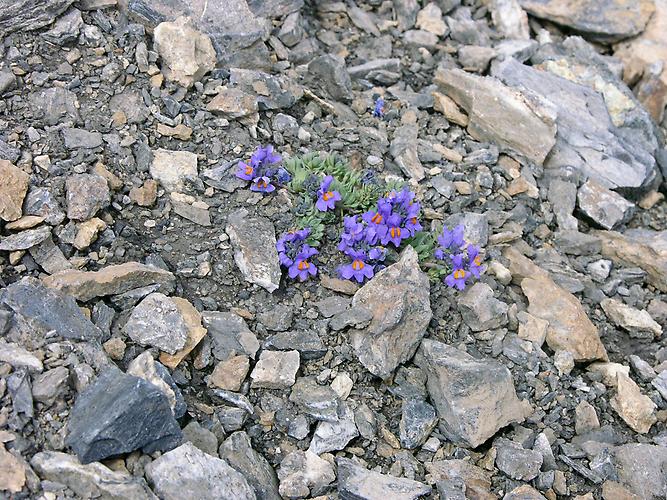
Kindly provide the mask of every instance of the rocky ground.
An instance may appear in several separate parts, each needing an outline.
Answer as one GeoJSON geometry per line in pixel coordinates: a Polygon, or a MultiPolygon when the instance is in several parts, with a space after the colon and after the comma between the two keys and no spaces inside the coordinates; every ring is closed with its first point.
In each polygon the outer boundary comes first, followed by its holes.
{"type": "MultiPolygon", "coordinates": [[[[667,272],[665,109],[667,94],[667,0],[375,0],[339,2],[326,0],[0,0],[0,340],[0,494],[3,498],[442,499],[664,499],[667,494],[667,272]],[[275,238],[295,225],[294,199],[285,188],[267,195],[250,191],[235,175],[236,164],[267,143],[285,159],[311,152],[334,153],[380,178],[405,180],[422,204],[422,223],[427,230],[464,223],[466,240],[484,248],[486,273],[462,292],[428,279],[411,247],[363,287],[338,279],[335,242],[320,249],[318,276],[302,283],[289,280],[279,267],[275,238]],[[383,117],[372,114],[377,97],[385,99],[383,117]]],[[[324,230],[328,241],[336,242],[342,229],[334,224],[324,230]]]]}

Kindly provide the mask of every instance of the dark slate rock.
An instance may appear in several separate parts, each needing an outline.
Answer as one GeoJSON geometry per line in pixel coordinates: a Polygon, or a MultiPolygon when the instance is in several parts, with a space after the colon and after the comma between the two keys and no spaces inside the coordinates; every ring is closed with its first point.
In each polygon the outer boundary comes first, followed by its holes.
{"type": "Polygon", "coordinates": [[[175,382],[168,369],[158,361],[155,361],[156,374],[171,388],[175,396],[175,405],[173,409],[174,416],[178,419],[185,415],[187,409],[187,405],[180,389],[175,382]]]}
{"type": "Polygon", "coordinates": [[[214,357],[218,360],[224,361],[234,354],[245,354],[254,360],[256,352],[259,348],[259,343],[255,335],[249,329],[245,321],[236,314],[228,312],[204,311],[202,314],[203,325],[207,328],[210,339],[214,357]]]}
{"type": "Polygon", "coordinates": [[[71,414],[68,426],[69,432],[65,443],[74,450],[80,461],[84,464],[140,449],[145,453],[170,450],[179,445],[182,439],[182,434],[179,426],[172,413],[167,397],[154,385],[140,378],[125,374],[114,368],[103,372],[77,399],[71,414]]]}
{"type": "Polygon", "coordinates": [[[29,99],[34,118],[48,125],[55,125],[61,122],[72,124],[76,124],[80,121],[80,117],[78,109],[78,102],[75,94],[69,90],[59,87],[53,87],[31,94],[29,99]]]}
{"type": "Polygon", "coordinates": [[[322,357],[327,352],[327,348],[317,333],[311,330],[303,331],[291,331],[278,333],[268,338],[264,343],[264,347],[279,350],[297,350],[304,359],[316,359],[322,357]]]}
{"type": "Polygon", "coordinates": [[[409,399],[403,402],[401,421],[399,425],[400,433],[400,439],[402,447],[409,449],[413,449],[423,444],[428,438],[430,434],[437,424],[438,420],[435,408],[423,400],[409,399]]]}
{"type": "Polygon", "coordinates": [[[346,67],[344,59],[339,56],[331,54],[327,54],[316,58],[308,64],[308,71],[315,83],[326,92],[335,100],[346,102],[350,102],[353,97],[351,80],[346,67]]]}
{"type": "Polygon", "coordinates": [[[20,150],[12,146],[6,142],[0,139],[0,159],[8,160],[13,163],[16,163],[20,157],[20,150]]]}
{"type": "Polygon", "coordinates": [[[7,379],[7,388],[12,400],[12,413],[9,422],[10,428],[19,431],[33,418],[33,402],[32,391],[29,372],[27,368],[20,368],[11,374],[7,379]]]}
{"type": "Polygon", "coordinates": [[[248,5],[253,14],[259,17],[276,18],[284,16],[293,12],[299,11],[304,6],[304,0],[248,0],[248,5]]]}
{"type": "Polygon", "coordinates": [[[83,315],[74,298],[56,290],[48,288],[40,281],[33,278],[27,277],[7,287],[0,298],[0,301],[15,312],[15,319],[24,322],[26,326],[32,330],[34,335],[43,335],[52,330],[63,338],[83,340],[98,340],[103,336],[102,331],[83,315]]]}
{"type": "Polygon", "coordinates": [[[20,30],[34,30],[50,24],[57,16],[61,14],[72,4],[74,0],[0,0],[0,38],[4,37],[6,34],[20,30]]]}

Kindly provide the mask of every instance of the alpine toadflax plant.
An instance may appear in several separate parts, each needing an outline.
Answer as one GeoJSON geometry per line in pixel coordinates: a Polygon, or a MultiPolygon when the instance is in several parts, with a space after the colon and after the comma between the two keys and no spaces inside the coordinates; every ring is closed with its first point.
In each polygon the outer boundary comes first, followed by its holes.
{"type": "Polygon", "coordinates": [[[342,252],[351,259],[351,262],[339,268],[339,273],[341,277],[348,280],[353,279],[360,283],[373,277],[377,266],[384,261],[386,254],[386,249],[377,244],[377,235],[374,229],[370,227],[362,219],[361,223],[358,216],[345,217],[344,228],[338,248],[342,252]]]}
{"type": "Polygon", "coordinates": [[[273,146],[269,145],[264,147],[259,147],[252,155],[248,162],[239,161],[236,177],[251,182],[250,190],[265,193],[270,193],[276,190],[276,185],[284,185],[291,180],[290,174],[283,168],[277,165],[283,160],[280,155],[274,152],[273,146]]]}
{"type": "Polygon", "coordinates": [[[445,263],[452,270],[444,279],[445,283],[450,287],[462,290],[465,288],[467,283],[472,277],[479,278],[483,270],[482,261],[479,247],[471,244],[467,244],[464,239],[464,225],[459,225],[452,229],[443,228],[443,232],[437,239],[439,246],[434,253],[435,258],[445,263]]]}
{"type": "Polygon", "coordinates": [[[382,246],[392,244],[398,248],[403,240],[414,236],[416,232],[422,231],[422,227],[418,219],[420,210],[420,204],[414,200],[415,194],[406,188],[398,192],[393,191],[386,197],[378,200],[376,209],[363,213],[362,218],[369,226],[369,231],[373,232],[382,246]]]}
{"type": "Polygon", "coordinates": [[[334,179],[332,175],[327,175],[323,180],[317,192],[317,196],[316,207],[319,211],[324,212],[335,209],[335,203],[341,200],[342,198],[339,192],[334,190],[330,190],[330,187],[334,179]]]}
{"type": "Polygon", "coordinates": [[[310,233],[310,228],[285,233],[276,243],[276,248],[278,252],[280,264],[288,270],[288,276],[292,279],[298,279],[304,282],[308,277],[317,275],[317,267],[310,259],[319,253],[317,250],[311,247],[305,242],[310,233]]]}

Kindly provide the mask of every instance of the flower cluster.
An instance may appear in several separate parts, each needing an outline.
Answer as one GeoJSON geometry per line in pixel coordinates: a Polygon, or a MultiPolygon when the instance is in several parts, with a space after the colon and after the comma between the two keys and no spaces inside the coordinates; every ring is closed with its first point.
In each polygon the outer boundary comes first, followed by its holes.
{"type": "Polygon", "coordinates": [[[373,227],[371,227],[364,221],[359,222],[359,216],[350,216],[345,218],[344,223],[344,228],[338,248],[341,251],[351,259],[350,263],[341,267],[339,273],[343,279],[354,279],[360,283],[366,279],[374,276],[376,266],[385,260],[386,250],[384,247],[377,245],[378,239],[373,227]]]}
{"type": "Polygon", "coordinates": [[[319,253],[317,250],[309,246],[305,241],[308,237],[310,233],[310,228],[300,230],[286,233],[277,241],[276,246],[279,256],[279,260],[282,266],[288,268],[288,276],[292,279],[298,278],[301,281],[305,281],[308,277],[317,275],[317,266],[308,260],[319,253]]]}
{"type": "Polygon", "coordinates": [[[277,166],[281,161],[281,156],[273,151],[273,146],[269,145],[265,147],[259,147],[252,155],[248,162],[239,161],[236,177],[252,182],[250,189],[253,191],[268,193],[272,192],[276,189],[276,185],[283,185],[287,183],[291,180],[291,176],[284,168],[277,166]]]}
{"type": "Polygon", "coordinates": [[[369,230],[383,246],[392,243],[396,248],[401,245],[402,240],[412,237],[417,232],[421,231],[422,227],[418,219],[420,208],[420,204],[414,200],[416,194],[405,188],[399,192],[393,191],[386,197],[378,199],[376,210],[368,211],[362,215],[362,219],[368,224],[369,230]]]}
{"type": "Polygon", "coordinates": [[[323,179],[317,192],[317,196],[316,207],[319,211],[324,212],[335,209],[335,203],[341,200],[342,198],[339,192],[334,190],[329,189],[333,181],[333,176],[329,175],[323,179]]]}
{"type": "Polygon", "coordinates": [[[476,246],[471,244],[467,244],[464,239],[464,225],[459,225],[452,229],[443,228],[443,233],[437,239],[439,246],[434,253],[435,258],[439,260],[444,261],[451,265],[452,272],[445,277],[445,283],[450,287],[455,287],[459,290],[463,290],[466,286],[466,282],[473,276],[478,279],[483,270],[480,249],[476,246]]]}

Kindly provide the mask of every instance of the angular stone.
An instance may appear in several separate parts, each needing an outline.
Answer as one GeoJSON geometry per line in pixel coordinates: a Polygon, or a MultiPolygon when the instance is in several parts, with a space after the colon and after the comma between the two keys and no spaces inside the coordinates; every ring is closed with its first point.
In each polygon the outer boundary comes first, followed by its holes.
{"type": "Polygon", "coordinates": [[[249,358],[243,355],[239,355],[218,363],[215,367],[209,378],[208,385],[230,391],[239,391],[245,379],[249,369],[249,358]]]}
{"type": "Polygon", "coordinates": [[[521,7],[527,11],[530,15],[556,23],[583,34],[595,40],[609,42],[631,37],[642,32],[654,10],[653,0],[640,0],[629,2],[622,0],[519,0],[521,7]]]}
{"type": "Polygon", "coordinates": [[[190,19],[183,16],[172,22],[162,22],[153,30],[154,46],[162,60],[162,72],[167,80],[173,81],[186,88],[191,86],[216,66],[216,53],[209,37],[202,33],[192,28],[190,19]]]}
{"type": "Polygon", "coordinates": [[[125,116],[128,123],[142,123],[150,114],[150,113],[140,93],[135,91],[127,90],[123,92],[115,95],[109,100],[109,109],[113,112],[121,111],[125,116]]]}
{"type": "Polygon", "coordinates": [[[500,33],[509,39],[527,40],[531,38],[528,24],[528,18],[525,11],[521,7],[518,0],[492,0],[490,3],[491,17],[494,24],[500,33]]]}
{"type": "Polygon", "coordinates": [[[641,434],[647,433],[653,425],[657,422],[657,418],[655,414],[656,406],[650,398],[642,394],[636,383],[625,374],[618,373],[616,377],[616,386],[617,392],[610,401],[610,405],[616,412],[632,429],[641,434]]]}
{"type": "Polygon", "coordinates": [[[470,498],[478,498],[481,500],[490,500],[495,497],[490,495],[491,485],[491,474],[487,471],[479,467],[472,464],[466,460],[453,459],[451,460],[441,460],[425,463],[426,469],[434,481],[452,481],[457,482],[462,481],[466,492],[470,498]]]}
{"type": "Polygon", "coordinates": [[[257,98],[254,94],[247,93],[237,88],[225,86],[221,88],[219,92],[208,104],[206,108],[209,111],[229,119],[237,119],[243,124],[252,126],[257,124],[259,118],[258,111],[259,107],[257,98]]]}
{"type": "MultiPolygon", "coordinates": [[[[34,118],[42,122],[47,125],[55,125],[61,122],[71,125],[80,122],[79,105],[76,95],[71,91],[61,87],[53,87],[33,93],[29,98],[34,118]]],[[[6,10],[0,9],[4,14],[6,10]]],[[[14,5],[20,5],[15,2],[14,5]]]]}
{"type": "Polygon", "coordinates": [[[440,342],[424,338],[415,358],[415,363],[427,373],[427,388],[440,417],[440,430],[453,442],[474,448],[483,443],[491,437],[501,428],[513,422],[520,422],[524,420],[525,410],[516,395],[512,375],[506,367],[490,359],[478,360],[464,352],[440,342]]]}
{"type": "Polygon", "coordinates": [[[62,484],[68,487],[81,498],[91,498],[110,499],[130,498],[138,500],[157,500],[155,496],[150,489],[143,478],[134,477],[121,472],[112,470],[97,462],[83,465],[75,456],[59,452],[49,451],[42,451],[33,456],[30,463],[42,479],[62,484]]]}
{"type": "Polygon", "coordinates": [[[103,336],[101,330],[88,320],[71,296],[59,291],[48,288],[37,279],[27,277],[8,286],[0,297],[0,301],[11,309],[19,320],[31,329],[33,334],[42,336],[53,330],[63,338],[93,341],[98,340],[103,336]]]}
{"type": "Polygon", "coordinates": [[[270,220],[262,217],[252,218],[244,208],[229,215],[226,230],[234,248],[234,260],[246,281],[257,284],[271,293],[279,287],[281,274],[276,245],[275,230],[270,220]]]}
{"type": "Polygon", "coordinates": [[[434,110],[443,114],[447,120],[463,127],[467,127],[469,122],[468,116],[461,111],[456,102],[446,95],[439,92],[434,92],[432,93],[434,100],[434,110]]]}
{"type": "Polygon", "coordinates": [[[284,75],[273,75],[259,71],[244,69],[234,68],[230,70],[230,83],[239,88],[247,94],[255,94],[257,105],[259,110],[268,110],[289,108],[295,104],[303,95],[303,88],[293,80],[284,75]]]}
{"type": "Polygon", "coordinates": [[[604,299],[600,304],[606,315],[613,323],[629,332],[631,337],[652,339],[658,337],[662,334],[662,328],[650,315],[646,310],[639,310],[631,307],[618,300],[612,299],[604,299]]]}
{"type": "Polygon", "coordinates": [[[501,327],[507,323],[507,313],[509,306],[503,302],[494,298],[492,289],[485,283],[478,282],[468,289],[463,296],[459,299],[458,306],[464,321],[474,331],[483,331],[501,327]]]}
{"type": "Polygon", "coordinates": [[[51,228],[46,226],[42,226],[35,229],[26,230],[3,238],[0,241],[0,250],[8,251],[12,252],[20,250],[26,250],[39,244],[51,237],[51,228]]]}
{"type": "Polygon", "coordinates": [[[549,182],[548,200],[552,203],[554,213],[559,227],[561,231],[578,231],[578,225],[576,218],[572,214],[576,205],[577,188],[574,183],[555,178],[549,182]]]}
{"type": "Polygon", "coordinates": [[[295,377],[300,365],[300,357],[298,351],[289,351],[285,352],[277,351],[262,351],[260,357],[251,374],[252,382],[252,387],[256,388],[279,389],[285,389],[291,387],[295,381],[295,377]]]}
{"type": "Polygon", "coordinates": [[[220,457],[225,460],[234,469],[243,475],[249,484],[254,490],[258,498],[266,500],[282,500],[278,491],[278,480],[273,468],[263,456],[252,448],[249,436],[244,432],[239,431],[234,433],[228,437],[220,447],[220,457]]]}
{"type": "Polygon", "coordinates": [[[111,368],[101,373],[95,381],[77,399],[70,415],[66,444],[74,450],[81,462],[85,464],[112,456],[140,449],[145,453],[170,450],[177,445],[182,437],[180,428],[173,415],[166,396],[154,385],[140,378],[124,374],[117,369],[111,368]]]}
{"type": "Polygon", "coordinates": [[[607,360],[607,353],[600,339],[597,328],[590,320],[578,299],[573,295],[554,283],[547,273],[515,250],[510,248],[505,253],[511,264],[510,269],[515,279],[520,285],[529,302],[528,313],[549,323],[547,331],[546,342],[554,351],[562,350],[571,352],[575,361],[607,360]]]}
{"type": "Polygon", "coordinates": [[[188,327],[182,313],[173,300],[161,293],[151,293],[140,302],[134,309],[124,327],[126,334],[134,341],[140,344],[156,347],[163,351],[173,354],[184,346],[187,338],[188,327]]]}
{"type": "Polygon", "coordinates": [[[468,132],[478,140],[494,142],[501,147],[521,154],[541,166],[556,142],[556,113],[551,104],[533,94],[525,94],[507,87],[494,78],[475,76],[458,69],[437,71],[434,82],[460,106],[466,110],[469,119],[468,132]]]}
{"type": "Polygon", "coordinates": [[[424,401],[413,399],[408,399],[403,402],[401,419],[399,426],[401,446],[407,449],[414,449],[424,444],[439,421],[435,409],[429,404],[424,401]]]}
{"type": "Polygon", "coordinates": [[[398,262],[379,272],[354,295],[352,302],[352,312],[356,309],[364,309],[372,313],[372,320],[366,328],[351,330],[350,341],[360,362],[373,374],[382,378],[390,376],[397,367],[412,357],[424,335],[432,315],[430,306],[429,285],[428,277],[420,270],[417,253],[409,245],[403,252],[398,262]]]}
{"type": "Polygon", "coordinates": [[[193,444],[188,442],[166,453],[156,460],[148,464],[145,469],[146,477],[159,497],[164,500],[177,500],[183,498],[183,493],[187,491],[187,496],[192,499],[201,500],[224,498],[243,500],[256,500],[256,495],[242,474],[230,467],[226,461],[207,454],[197,448],[193,444]]]}
{"type": "Polygon", "coordinates": [[[323,493],[325,488],[337,478],[332,464],[309,451],[296,450],[292,452],[283,459],[278,470],[278,477],[280,481],[279,493],[284,497],[289,499],[304,498],[311,498],[323,493]]]}
{"type": "Polygon", "coordinates": [[[16,369],[24,367],[28,369],[31,372],[43,372],[43,362],[30,352],[17,344],[0,340],[0,361],[7,363],[16,369]]]}
{"type": "Polygon", "coordinates": [[[336,461],[338,472],[338,492],[340,498],[359,499],[382,499],[415,500],[431,493],[431,487],[418,481],[381,474],[377,472],[368,470],[352,460],[340,457],[336,461]]]}
{"type": "Polygon", "coordinates": [[[34,377],[32,384],[33,397],[34,401],[41,402],[48,406],[54,402],[56,398],[66,386],[69,375],[69,371],[65,366],[60,366],[44,372],[34,377]]]}
{"type": "Polygon", "coordinates": [[[589,180],[579,188],[577,197],[579,209],[586,216],[599,226],[608,230],[613,229],[629,220],[634,212],[635,205],[624,198],[620,195],[606,188],[594,180],[589,180]]]}
{"type": "Polygon", "coordinates": [[[73,243],[74,247],[79,250],[86,250],[97,238],[99,233],[103,231],[107,228],[107,224],[102,220],[96,217],[94,217],[78,225],[76,236],[73,243]]]}
{"type": "Polygon", "coordinates": [[[110,192],[107,181],[101,176],[89,174],[76,174],[67,178],[66,182],[67,196],[67,217],[72,220],[83,221],[87,220],[95,216],[99,210],[108,207],[110,203],[110,192]]]}
{"type": "Polygon", "coordinates": [[[39,244],[30,248],[29,253],[37,264],[48,274],[54,274],[72,268],[72,264],[66,259],[61,249],[54,243],[52,238],[49,237],[39,244]]]}
{"type": "Polygon", "coordinates": [[[183,189],[185,185],[185,181],[189,179],[196,179],[198,175],[197,160],[197,155],[188,151],[174,151],[163,149],[158,149],[153,152],[153,159],[150,168],[150,174],[156,180],[168,191],[179,191],[183,189]]]}
{"type": "Polygon", "coordinates": [[[521,310],[517,315],[519,322],[519,327],[518,334],[519,338],[530,341],[539,347],[542,346],[546,339],[549,322],[533,316],[521,310]]]}
{"type": "Polygon", "coordinates": [[[418,140],[417,142],[418,130],[417,125],[411,124],[407,124],[396,128],[393,139],[390,146],[390,151],[396,163],[406,176],[417,181],[422,180],[425,176],[425,172],[417,152],[418,140]]]}
{"type": "Polygon", "coordinates": [[[149,207],[154,205],[157,197],[158,184],[153,178],[145,181],[141,187],[133,187],[130,191],[129,196],[132,201],[143,207],[149,207]]]}
{"type": "Polygon", "coordinates": [[[619,480],[633,492],[643,499],[658,500],[664,497],[667,486],[667,448],[663,446],[658,446],[647,444],[632,443],[613,448],[613,453],[619,480]]]}
{"type": "Polygon", "coordinates": [[[0,491],[7,491],[10,493],[18,493],[22,491],[26,482],[26,473],[24,461],[13,454],[6,451],[4,445],[0,443],[0,468],[3,472],[2,476],[0,476],[0,491]]]}
{"type": "Polygon", "coordinates": [[[157,284],[160,291],[168,293],[174,289],[176,279],[172,273],[156,267],[135,262],[126,262],[128,263],[107,266],[97,271],[66,270],[43,279],[45,285],[70,295],[83,302],[99,297],[122,294],[131,290],[157,284]]]}
{"type": "Polygon", "coordinates": [[[578,435],[586,434],[592,431],[599,429],[600,425],[595,408],[591,404],[584,400],[582,400],[575,409],[575,430],[578,435]]]}
{"type": "Polygon", "coordinates": [[[297,405],[300,410],[318,420],[324,421],[335,422],[339,421],[339,396],[329,385],[319,385],[316,381],[315,377],[309,376],[307,377],[300,377],[293,386],[289,400],[297,405]]]}
{"type": "Polygon", "coordinates": [[[656,388],[664,400],[667,401],[667,370],[662,370],[658,376],[654,378],[651,382],[652,386],[656,388]]]}
{"type": "Polygon", "coordinates": [[[203,324],[208,330],[211,341],[213,354],[216,359],[222,361],[226,360],[238,354],[245,354],[253,360],[260,346],[256,336],[249,329],[244,319],[233,313],[228,312],[206,311],[202,313],[203,324]]]}
{"type": "Polygon", "coordinates": [[[55,18],[67,10],[74,0],[22,0],[18,1],[2,0],[0,3],[0,37],[4,37],[6,34],[20,30],[34,30],[50,24],[55,18]]]}
{"type": "Polygon", "coordinates": [[[493,442],[497,453],[495,462],[497,467],[511,478],[516,480],[529,481],[533,479],[539,474],[543,460],[542,456],[539,452],[525,449],[518,443],[503,438],[499,438],[493,442]]]}
{"type": "Polygon", "coordinates": [[[202,201],[197,200],[195,197],[175,192],[169,193],[174,213],[182,217],[202,226],[207,227],[211,225],[209,210],[209,205],[202,201]]]}
{"type": "Polygon", "coordinates": [[[546,497],[539,493],[539,491],[529,485],[525,484],[515,488],[504,496],[502,500],[546,500],[546,497]]]}
{"type": "Polygon", "coordinates": [[[339,101],[348,102],[352,100],[353,96],[351,80],[343,58],[334,54],[326,54],[313,59],[308,66],[308,73],[322,89],[326,91],[332,99],[339,101]]]}
{"type": "Polygon", "coordinates": [[[631,267],[638,266],[647,272],[647,278],[648,282],[663,292],[667,292],[667,244],[667,231],[657,232],[643,229],[628,231],[624,234],[612,231],[595,231],[591,233],[600,240],[602,244],[601,252],[603,256],[612,260],[616,264],[631,267]]]}
{"type": "Polygon", "coordinates": [[[27,174],[7,160],[0,160],[0,178],[4,180],[0,184],[0,219],[9,222],[14,221],[20,218],[22,214],[22,207],[23,201],[27,193],[30,178],[27,174]]]}
{"type": "Polygon", "coordinates": [[[58,203],[50,191],[44,188],[38,188],[33,186],[29,191],[24,202],[24,211],[26,215],[40,216],[45,218],[45,222],[50,225],[55,226],[59,224],[65,219],[65,215],[58,203]]]}
{"type": "Polygon", "coordinates": [[[355,416],[351,408],[344,402],[340,403],[338,421],[320,421],[315,431],[308,450],[317,455],[328,452],[333,451],[343,450],[351,440],[358,436],[359,432],[355,423],[355,416]]]}
{"type": "Polygon", "coordinates": [[[168,399],[170,407],[176,418],[180,418],[186,410],[186,405],[179,389],[173,385],[175,384],[165,368],[155,361],[153,357],[149,351],[145,351],[129,363],[126,373],[143,379],[157,387],[168,399]]]}
{"type": "Polygon", "coordinates": [[[93,149],[103,145],[102,134],[98,132],[91,132],[84,129],[72,128],[66,128],[61,130],[62,137],[66,148],[71,149],[93,149]]]}

